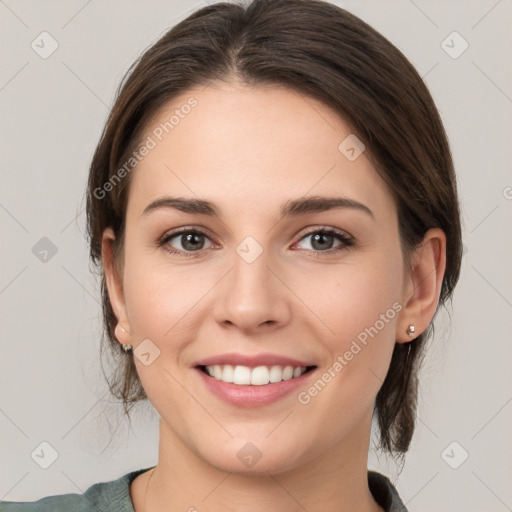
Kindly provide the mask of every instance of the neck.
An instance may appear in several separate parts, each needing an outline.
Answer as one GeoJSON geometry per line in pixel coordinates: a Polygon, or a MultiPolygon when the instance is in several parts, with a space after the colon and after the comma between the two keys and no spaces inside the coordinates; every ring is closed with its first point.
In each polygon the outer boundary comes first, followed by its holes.
{"type": "Polygon", "coordinates": [[[256,512],[263,508],[269,512],[305,512],[335,511],[340,512],[383,512],[369,491],[367,477],[367,457],[371,419],[364,429],[357,429],[358,434],[322,453],[290,468],[266,468],[262,465],[258,472],[256,464],[248,473],[225,471],[206,462],[184,444],[161,418],[160,427],[159,461],[151,476],[145,499],[145,512],[171,512],[182,510],[193,512],[204,509],[214,512],[256,512]]]}

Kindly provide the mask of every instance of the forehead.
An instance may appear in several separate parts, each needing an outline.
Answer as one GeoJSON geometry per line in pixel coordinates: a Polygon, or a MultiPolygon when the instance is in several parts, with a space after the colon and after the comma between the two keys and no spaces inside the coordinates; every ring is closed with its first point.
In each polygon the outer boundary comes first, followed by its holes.
{"type": "Polygon", "coordinates": [[[141,212],[150,201],[165,194],[206,198],[219,205],[226,203],[234,209],[271,208],[276,204],[276,208],[288,199],[309,195],[343,195],[362,202],[371,203],[374,209],[389,209],[392,204],[391,194],[363,150],[358,158],[352,159],[361,149],[349,124],[334,111],[315,99],[281,87],[251,87],[236,82],[192,89],[175,98],[158,111],[146,128],[141,143],[150,148],[134,169],[130,188],[129,207],[141,212]],[[356,150],[347,153],[352,146],[356,150]]]}

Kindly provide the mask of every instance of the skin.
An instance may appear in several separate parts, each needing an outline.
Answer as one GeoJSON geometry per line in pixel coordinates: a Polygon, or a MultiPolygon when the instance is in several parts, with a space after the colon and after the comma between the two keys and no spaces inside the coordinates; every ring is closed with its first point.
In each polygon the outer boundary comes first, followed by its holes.
{"type": "MultiPolygon", "coordinates": [[[[417,336],[426,328],[434,315],[445,268],[445,235],[439,228],[428,231],[422,245],[411,255],[411,268],[405,265],[400,243],[396,205],[390,192],[364,153],[351,162],[337,148],[352,131],[349,125],[328,107],[309,97],[276,86],[251,88],[234,80],[188,91],[162,108],[147,129],[147,135],[193,95],[199,104],[134,168],[126,213],[126,234],[123,259],[117,271],[112,259],[113,230],[105,229],[103,240],[103,264],[111,301],[118,320],[116,335],[119,341],[136,347],[147,338],[159,348],[160,354],[148,367],[132,354],[147,395],[160,416],[159,458],[155,469],[137,477],[129,488],[136,512],[146,511],[203,510],[215,511],[381,511],[367,485],[367,461],[373,403],[388,369],[395,342],[408,343],[407,326],[415,324],[417,336]],[[372,325],[397,301],[403,309],[306,405],[300,404],[296,392],[270,405],[248,408],[229,405],[209,392],[190,365],[201,358],[233,351],[250,354],[268,352],[302,359],[319,367],[301,390],[306,390],[346,351],[360,332],[372,325]],[[374,218],[359,209],[339,208],[279,220],[279,209],[288,201],[308,195],[348,197],[370,207],[374,218]],[[219,218],[163,208],[142,216],[147,204],[165,195],[205,199],[218,206],[219,218]],[[170,253],[156,243],[164,234],[181,227],[195,228],[206,234],[199,241],[199,258],[170,253]],[[330,226],[351,235],[355,245],[346,246],[334,237],[318,249],[308,232],[330,226]],[[262,254],[249,265],[235,249],[249,235],[262,247],[262,254]],[[263,455],[250,469],[239,461],[237,452],[250,441],[263,455]],[[341,245],[343,249],[330,255],[322,252],[341,245]]],[[[177,235],[166,246],[186,253],[186,241],[177,235]]]]}

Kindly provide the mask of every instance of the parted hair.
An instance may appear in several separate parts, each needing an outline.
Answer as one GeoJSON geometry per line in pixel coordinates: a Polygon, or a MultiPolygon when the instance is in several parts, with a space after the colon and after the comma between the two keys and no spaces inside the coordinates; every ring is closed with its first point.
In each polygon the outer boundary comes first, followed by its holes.
{"type": "MultiPolygon", "coordinates": [[[[448,140],[436,106],[422,78],[400,50],[364,21],[336,5],[320,0],[254,0],[246,3],[216,3],[197,10],[169,30],[134,62],[123,79],[91,162],[86,195],[87,230],[92,265],[100,277],[104,328],[101,356],[107,347],[114,363],[105,376],[111,393],[121,401],[126,415],[136,402],[147,399],[136,370],[132,355],[124,353],[113,332],[117,322],[109,297],[102,266],[101,243],[104,229],[110,227],[115,231],[114,260],[117,266],[122,258],[127,197],[133,173],[129,173],[106,193],[105,185],[115,175],[137,147],[149,122],[166,103],[192,88],[220,81],[236,80],[252,86],[280,86],[307,95],[322,102],[340,115],[366,147],[366,153],[392,193],[397,205],[401,245],[405,260],[421,242],[427,230],[434,227],[442,228],[447,238],[447,261],[437,310],[450,299],[459,276],[462,252],[460,215],[455,174],[448,140]]],[[[414,431],[418,396],[418,373],[433,326],[432,321],[428,329],[408,343],[395,343],[389,370],[377,395],[374,410],[379,430],[379,447],[395,455],[403,455],[408,449],[414,431]]]]}

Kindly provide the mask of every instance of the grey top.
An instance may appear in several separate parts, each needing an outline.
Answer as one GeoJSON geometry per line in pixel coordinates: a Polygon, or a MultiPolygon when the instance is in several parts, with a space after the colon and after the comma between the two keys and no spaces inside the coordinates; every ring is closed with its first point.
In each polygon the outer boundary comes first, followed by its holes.
{"type": "MultiPolygon", "coordinates": [[[[128,473],[113,481],[97,483],[89,487],[84,494],[64,494],[46,497],[33,502],[18,502],[0,501],[0,512],[135,512],[129,493],[129,487],[131,483],[137,476],[152,468],[145,468],[128,473]]],[[[379,505],[387,512],[408,512],[394,487],[387,477],[373,471],[368,471],[368,479],[370,491],[379,505]]]]}

